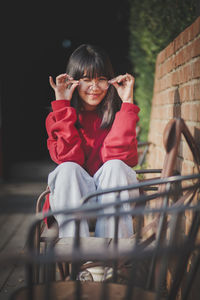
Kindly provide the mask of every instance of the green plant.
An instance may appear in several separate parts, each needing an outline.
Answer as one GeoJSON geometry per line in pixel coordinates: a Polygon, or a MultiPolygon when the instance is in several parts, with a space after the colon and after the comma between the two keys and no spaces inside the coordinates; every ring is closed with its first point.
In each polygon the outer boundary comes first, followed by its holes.
{"type": "Polygon", "coordinates": [[[132,65],[133,73],[136,77],[135,90],[135,100],[141,109],[140,114],[140,119],[139,126],[142,127],[138,138],[142,141],[147,140],[151,108],[151,103],[153,92],[155,65],[157,54],[163,49],[180,33],[188,26],[191,25],[197,16],[197,0],[129,0],[130,7],[129,24],[129,30],[130,34],[129,43],[129,55],[132,65]]]}

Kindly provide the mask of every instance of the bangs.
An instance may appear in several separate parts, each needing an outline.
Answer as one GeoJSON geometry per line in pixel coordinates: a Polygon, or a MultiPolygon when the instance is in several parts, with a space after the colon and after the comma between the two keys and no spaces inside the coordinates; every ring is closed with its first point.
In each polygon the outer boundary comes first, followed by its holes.
{"type": "Polygon", "coordinates": [[[84,60],[80,66],[80,78],[84,76],[85,78],[85,76],[89,78],[94,78],[98,77],[103,76],[109,79],[111,78],[111,74],[110,73],[106,68],[103,62],[98,58],[92,57],[87,57],[89,58],[85,59],[84,60]]]}
{"type": "Polygon", "coordinates": [[[110,61],[106,53],[103,51],[94,47],[87,45],[82,45],[71,55],[67,68],[67,73],[71,76],[76,80],[78,80],[83,77],[94,78],[102,76],[105,76],[108,80],[112,78],[113,78],[114,74],[112,66],[110,61]]]}

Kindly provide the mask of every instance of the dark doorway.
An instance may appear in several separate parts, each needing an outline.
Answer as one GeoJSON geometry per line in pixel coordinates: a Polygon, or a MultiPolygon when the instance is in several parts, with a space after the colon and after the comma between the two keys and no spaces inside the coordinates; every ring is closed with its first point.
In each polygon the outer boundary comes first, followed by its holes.
{"type": "Polygon", "coordinates": [[[48,82],[48,75],[55,76],[65,71],[65,67],[70,53],[81,43],[99,44],[108,52],[117,74],[131,72],[130,62],[128,56],[128,24],[129,10],[128,1],[120,1],[116,0],[104,1],[60,1],[50,1],[38,4],[34,1],[12,2],[7,1],[2,10],[3,15],[1,28],[3,29],[2,36],[3,53],[1,75],[1,95],[3,138],[3,158],[4,166],[3,171],[4,177],[8,177],[13,164],[21,162],[50,160],[46,145],[45,121],[50,103],[54,96],[48,82]]]}

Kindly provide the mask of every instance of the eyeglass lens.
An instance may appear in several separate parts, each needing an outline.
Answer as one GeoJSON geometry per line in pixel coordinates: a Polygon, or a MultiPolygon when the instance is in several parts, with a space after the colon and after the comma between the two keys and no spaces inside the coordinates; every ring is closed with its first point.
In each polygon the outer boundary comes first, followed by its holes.
{"type": "Polygon", "coordinates": [[[89,88],[93,86],[97,86],[102,89],[108,89],[109,85],[108,80],[106,79],[100,79],[96,81],[91,80],[87,79],[87,80],[84,79],[80,81],[81,86],[84,88],[89,88]]]}

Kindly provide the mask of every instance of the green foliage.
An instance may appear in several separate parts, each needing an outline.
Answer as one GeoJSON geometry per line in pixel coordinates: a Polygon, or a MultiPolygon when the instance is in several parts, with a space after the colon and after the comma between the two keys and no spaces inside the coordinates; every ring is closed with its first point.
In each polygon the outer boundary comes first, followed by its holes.
{"type": "Polygon", "coordinates": [[[133,73],[136,78],[134,97],[141,110],[140,113],[140,120],[139,124],[141,128],[141,132],[138,138],[142,141],[147,140],[151,108],[151,103],[153,92],[155,65],[157,54],[163,49],[187,27],[193,23],[197,16],[196,13],[197,0],[129,0],[130,6],[130,14],[129,25],[130,39],[129,43],[130,47],[129,54],[132,65],[133,73]]]}
{"type": "MultiPolygon", "coordinates": [[[[139,165],[135,165],[137,166],[133,167],[133,170],[136,171],[136,174],[138,169],[139,170],[144,170],[148,168],[146,167],[148,167],[146,162],[144,162],[141,166],[139,165]]],[[[144,173],[140,173],[142,174],[137,174],[137,177],[138,180],[141,181],[145,179],[145,177],[144,173]]]]}

